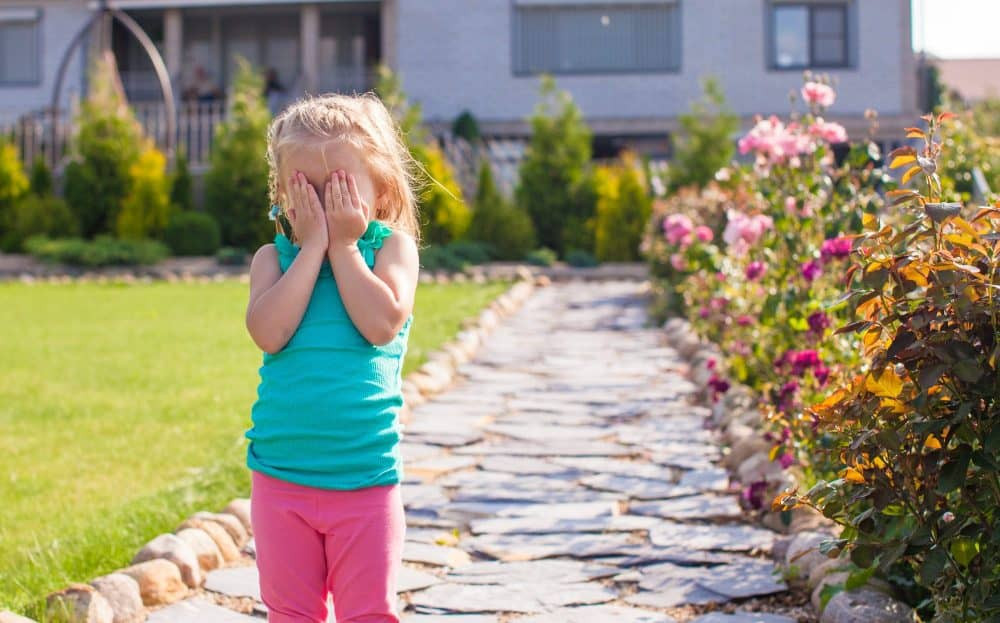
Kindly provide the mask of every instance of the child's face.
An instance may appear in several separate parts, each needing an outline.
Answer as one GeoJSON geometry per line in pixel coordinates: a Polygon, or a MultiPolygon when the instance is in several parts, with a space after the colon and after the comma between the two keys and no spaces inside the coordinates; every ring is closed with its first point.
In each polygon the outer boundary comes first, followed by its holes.
{"type": "Polygon", "coordinates": [[[289,151],[283,162],[279,186],[282,195],[290,177],[297,171],[304,174],[322,202],[326,184],[333,172],[343,170],[355,179],[361,199],[368,208],[370,217],[374,219],[377,195],[373,181],[359,149],[347,142],[339,140],[334,140],[289,151]]]}

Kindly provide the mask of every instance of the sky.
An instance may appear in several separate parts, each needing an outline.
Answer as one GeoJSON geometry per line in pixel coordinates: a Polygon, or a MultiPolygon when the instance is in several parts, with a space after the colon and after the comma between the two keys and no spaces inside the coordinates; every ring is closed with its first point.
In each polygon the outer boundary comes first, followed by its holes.
{"type": "Polygon", "coordinates": [[[919,51],[923,49],[929,53],[944,58],[1000,58],[1000,37],[997,30],[1000,23],[1000,0],[912,0],[913,33],[912,38],[914,50],[919,51]]]}

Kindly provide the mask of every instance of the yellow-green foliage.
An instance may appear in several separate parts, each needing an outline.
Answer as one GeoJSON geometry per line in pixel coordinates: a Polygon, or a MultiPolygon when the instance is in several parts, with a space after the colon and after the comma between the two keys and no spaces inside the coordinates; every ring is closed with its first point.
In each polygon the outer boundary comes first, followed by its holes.
{"type": "Polygon", "coordinates": [[[0,143],[0,211],[5,206],[9,205],[26,191],[30,185],[15,147],[7,143],[0,143]]]}
{"type": "Polygon", "coordinates": [[[135,239],[160,236],[166,226],[170,215],[170,181],[166,174],[166,160],[163,154],[150,144],[129,168],[129,175],[131,179],[129,194],[124,199],[116,221],[116,232],[119,237],[135,239]]]}
{"type": "Polygon", "coordinates": [[[596,256],[600,261],[635,261],[639,259],[639,248],[646,225],[651,213],[651,201],[645,190],[646,185],[633,157],[625,157],[620,165],[598,167],[594,174],[597,199],[595,234],[596,256]]]}
{"type": "Polygon", "coordinates": [[[419,197],[421,217],[421,236],[423,241],[433,244],[446,244],[463,237],[469,226],[471,218],[471,213],[462,196],[462,191],[456,180],[452,169],[441,149],[433,141],[425,144],[411,146],[411,153],[424,169],[427,179],[419,197]]]}

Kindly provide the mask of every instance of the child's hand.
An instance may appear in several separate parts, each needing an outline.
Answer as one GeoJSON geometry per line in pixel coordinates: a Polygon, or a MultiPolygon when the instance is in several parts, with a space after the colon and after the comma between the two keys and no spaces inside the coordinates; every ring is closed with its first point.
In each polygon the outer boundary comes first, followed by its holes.
{"type": "Polygon", "coordinates": [[[329,245],[328,232],[323,208],[315,190],[302,173],[297,172],[289,180],[287,195],[289,202],[289,207],[286,213],[296,238],[303,249],[307,247],[315,247],[325,252],[329,245]]]}
{"type": "Polygon", "coordinates": [[[360,197],[354,177],[341,170],[332,173],[326,185],[324,203],[330,248],[343,247],[353,247],[365,232],[369,223],[370,210],[360,197]]]}

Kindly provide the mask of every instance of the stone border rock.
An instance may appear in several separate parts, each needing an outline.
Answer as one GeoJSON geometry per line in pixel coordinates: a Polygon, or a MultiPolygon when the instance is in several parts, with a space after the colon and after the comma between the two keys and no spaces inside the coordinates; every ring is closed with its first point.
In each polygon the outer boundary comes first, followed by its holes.
{"type": "MultiPolygon", "coordinates": [[[[760,524],[788,535],[774,544],[772,555],[790,581],[797,581],[811,592],[811,601],[821,623],[899,623],[916,621],[915,614],[909,606],[891,597],[889,585],[874,578],[861,588],[837,593],[825,605],[821,603],[823,589],[828,586],[842,587],[847,578],[848,560],[830,558],[819,552],[819,543],[834,536],[836,524],[810,509],[800,508],[788,513],[773,512],[768,509],[758,512],[748,508],[747,513],[756,513],[760,524]]],[[[712,410],[711,425],[721,432],[722,440],[731,448],[722,461],[734,480],[743,486],[765,482],[764,500],[769,500],[786,488],[796,486],[801,480],[801,474],[792,469],[786,470],[770,459],[769,452],[772,444],[763,437],[764,418],[757,406],[757,397],[749,387],[734,383],[718,402],[711,404],[709,383],[715,373],[714,366],[724,358],[718,345],[704,341],[684,318],[671,318],[662,326],[667,342],[690,362],[688,378],[703,391],[705,402],[712,410]]]]}
{"type": "MultiPolygon", "coordinates": [[[[224,566],[243,566],[253,561],[247,546],[252,536],[249,498],[236,498],[217,513],[198,511],[180,524],[173,533],[161,534],[151,540],[138,551],[128,567],[97,578],[88,584],[74,583],[62,590],[51,593],[46,599],[46,619],[63,623],[141,623],[147,620],[151,610],[179,601],[203,586],[208,572],[224,566]]],[[[429,355],[426,363],[416,371],[407,375],[403,382],[404,404],[401,420],[405,425],[410,419],[409,409],[448,388],[457,376],[457,367],[473,357],[485,339],[503,319],[518,310],[537,287],[550,284],[548,277],[519,273],[522,278],[494,300],[454,338],[429,355]]],[[[0,612],[0,623],[35,623],[34,621],[8,611],[0,612]]]]}

